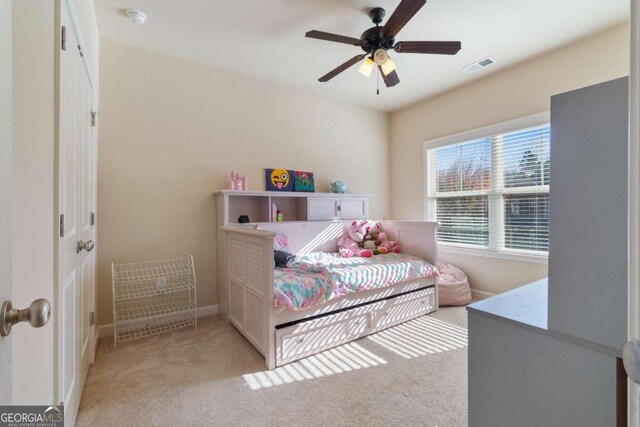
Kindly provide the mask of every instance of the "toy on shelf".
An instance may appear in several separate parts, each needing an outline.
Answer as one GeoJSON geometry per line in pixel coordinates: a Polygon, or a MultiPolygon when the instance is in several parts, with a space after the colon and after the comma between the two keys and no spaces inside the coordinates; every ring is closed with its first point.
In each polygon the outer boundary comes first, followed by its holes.
{"type": "Polygon", "coordinates": [[[332,193],[346,193],[347,189],[347,188],[346,184],[342,181],[335,181],[330,184],[332,193]]]}
{"type": "Polygon", "coordinates": [[[246,176],[242,175],[242,177],[239,173],[232,170],[230,174],[230,189],[233,190],[241,190],[246,191],[247,189],[247,181],[248,183],[246,176]]]}

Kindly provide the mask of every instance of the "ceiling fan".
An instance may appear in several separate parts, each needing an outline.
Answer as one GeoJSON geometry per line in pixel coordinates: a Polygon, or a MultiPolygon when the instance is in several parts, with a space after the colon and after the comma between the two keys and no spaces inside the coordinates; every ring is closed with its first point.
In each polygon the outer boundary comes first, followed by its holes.
{"type": "Polygon", "coordinates": [[[426,0],[402,0],[383,27],[379,26],[387,12],[382,8],[373,8],[368,14],[375,26],[364,31],[359,39],[315,30],[306,33],[306,37],[358,46],[366,52],[355,56],[318,79],[322,82],[327,82],[336,76],[362,60],[364,61],[359,68],[359,72],[369,77],[373,69],[377,65],[386,86],[391,87],[397,85],[400,81],[396,72],[396,67],[386,51],[392,49],[398,53],[413,53],[432,54],[455,55],[461,48],[461,41],[405,41],[395,42],[395,37],[414,15],[426,4],[426,0]]]}

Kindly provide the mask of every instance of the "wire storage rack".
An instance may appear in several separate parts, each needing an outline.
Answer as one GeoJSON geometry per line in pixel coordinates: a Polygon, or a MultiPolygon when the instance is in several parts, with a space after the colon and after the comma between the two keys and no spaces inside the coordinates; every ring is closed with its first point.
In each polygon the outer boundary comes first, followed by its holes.
{"type": "Polygon", "coordinates": [[[193,257],[190,255],[184,258],[123,264],[112,263],[113,321],[114,346],[122,342],[154,335],[189,326],[197,328],[196,305],[196,278],[193,257]]]}

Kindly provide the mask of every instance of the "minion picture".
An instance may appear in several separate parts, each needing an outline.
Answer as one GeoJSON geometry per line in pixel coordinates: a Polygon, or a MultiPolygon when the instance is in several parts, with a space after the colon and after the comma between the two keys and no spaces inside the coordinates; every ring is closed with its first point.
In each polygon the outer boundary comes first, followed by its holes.
{"type": "Polygon", "coordinates": [[[294,171],[290,170],[282,169],[265,169],[265,187],[267,191],[294,191],[294,171]]]}

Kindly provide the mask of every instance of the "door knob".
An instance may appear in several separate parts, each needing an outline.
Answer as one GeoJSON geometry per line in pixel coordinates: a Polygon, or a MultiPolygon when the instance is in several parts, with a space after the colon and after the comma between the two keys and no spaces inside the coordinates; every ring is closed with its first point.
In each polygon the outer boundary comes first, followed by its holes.
{"type": "Polygon", "coordinates": [[[640,383],[640,341],[628,341],[625,345],[623,349],[623,362],[626,372],[630,379],[636,383],[640,383]]]}
{"type": "Polygon", "coordinates": [[[27,308],[22,310],[14,309],[10,300],[4,302],[0,310],[0,335],[7,336],[11,333],[11,327],[16,323],[28,321],[31,326],[35,328],[44,326],[48,321],[51,315],[49,302],[45,299],[37,299],[27,308]]]}
{"type": "Polygon", "coordinates": [[[85,242],[81,240],[78,240],[76,246],[76,252],[78,253],[82,251],[83,249],[89,252],[94,249],[94,242],[93,240],[89,240],[85,242]]]}

